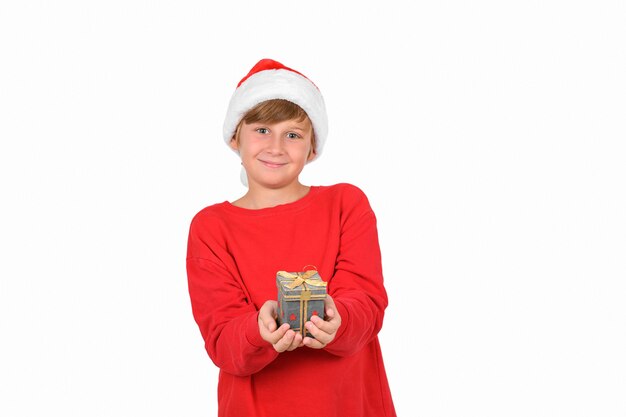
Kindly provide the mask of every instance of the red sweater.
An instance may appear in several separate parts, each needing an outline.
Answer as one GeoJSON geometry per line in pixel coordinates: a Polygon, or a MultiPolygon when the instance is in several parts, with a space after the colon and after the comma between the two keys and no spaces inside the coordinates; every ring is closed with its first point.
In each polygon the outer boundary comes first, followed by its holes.
{"type": "Polygon", "coordinates": [[[389,388],[377,335],[382,325],[387,296],[384,288],[375,216],[365,195],[356,187],[345,183],[332,186],[313,186],[305,197],[293,203],[257,210],[243,209],[226,202],[207,207],[196,215],[191,224],[188,245],[187,265],[189,289],[194,317],[200,329],[210,358],[220,369],[218,392],[219,416],[238,417],[277,416],[320,417],[396,416],[389,388]],[[289,352],[278,353],[260,337],[257,321],[258,310],[266,300],[277,300],[276,271],[300,271],[309,264],[316,266],[322,278],[328,282],[327,292],[333,297],[342,321],[334,340],[321,350],[301,347],[289,352]]]}

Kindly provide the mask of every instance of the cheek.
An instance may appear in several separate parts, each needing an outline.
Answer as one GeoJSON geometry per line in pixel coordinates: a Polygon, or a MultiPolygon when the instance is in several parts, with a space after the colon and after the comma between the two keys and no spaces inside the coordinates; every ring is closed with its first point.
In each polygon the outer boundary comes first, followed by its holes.
{"type": "Polygon", "coordinates": [[[240,155],[248,155],[256,152],[259,147],[258,145],[258,141],[256,141],[252,138],[245,138],[245,140],[240,139],[239,145],[238,147],[240,155]]]}
{"type": "Polygon", "coordinates": [[[297,149],[297,152],[293,155],[297,155],[296,159],[304,161],[305,163],[308,161],[309,157],[310,146],[302,146],[297,149]]]}

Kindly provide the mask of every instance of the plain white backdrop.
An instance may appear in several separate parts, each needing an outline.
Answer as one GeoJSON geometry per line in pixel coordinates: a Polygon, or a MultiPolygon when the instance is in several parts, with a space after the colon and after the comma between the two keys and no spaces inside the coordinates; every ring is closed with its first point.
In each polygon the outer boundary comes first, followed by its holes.
{"type": "Polygon", "coordinates": [[[380,339],[397,412],[401,416],[626,416],[626,76],[626,3],[617,1],[504,2],[500,1],[350,2],[66,1],[3,1],[0,6],[0,339],[0,416],[215,416],[217,370],[207,357],[189,305],[185,268],[186,238],[191,217],[204,206],[241,196],[238,158],[221,141],[221,123],[234,86],[259,58],[273,58],[306,74],[322,89],[330,116],[330,135],[323,155],[303,171],[305,184],[355,183],[366,192],[377,215],[389,306],[380,339]]]}

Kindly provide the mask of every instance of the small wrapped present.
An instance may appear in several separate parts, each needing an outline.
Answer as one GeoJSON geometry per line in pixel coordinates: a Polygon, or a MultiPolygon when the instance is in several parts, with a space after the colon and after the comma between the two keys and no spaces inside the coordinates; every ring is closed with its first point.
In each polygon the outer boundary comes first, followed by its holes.
{"type": "Polygon", "coordinates": [[[324,320],[324,300],[327,294],[327,283],[323,281],[316,270],[311,270],[303,272],[294,272],[278,271],[276,279],[278,291],[278,303],[279,307],[278,316],[278,324],[289,323],[291,327],[294,331],[299,332],[304,336],[314,337],[305,329],[304,325],[315,314],[324,320]]]}

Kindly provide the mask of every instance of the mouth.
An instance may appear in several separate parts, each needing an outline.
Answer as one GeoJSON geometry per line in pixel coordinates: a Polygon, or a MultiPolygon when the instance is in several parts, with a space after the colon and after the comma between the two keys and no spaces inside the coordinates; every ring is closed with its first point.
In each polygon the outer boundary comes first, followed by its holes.
{"type": "Polygon", "coordinates": [[[279,168],[286,165],[286,163],[279,163],[268,161],[263,160],[259,160],[263,165],[269,168],[276,169],[274,168],[279,168]]]}

